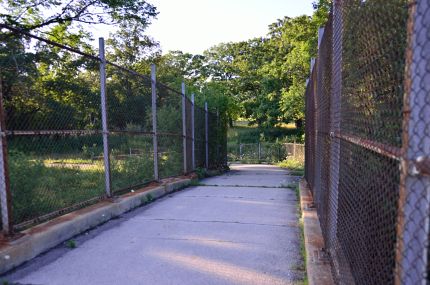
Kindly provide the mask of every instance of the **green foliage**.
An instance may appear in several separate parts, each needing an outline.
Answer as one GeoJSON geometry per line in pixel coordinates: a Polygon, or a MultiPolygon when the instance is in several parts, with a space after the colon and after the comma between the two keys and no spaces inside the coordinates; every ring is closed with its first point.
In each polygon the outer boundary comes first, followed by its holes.
{"type": "Polygon", "coordinates": [[[278,162],[278,166],[292,170],[290,174],[300,176],[304,174],[304,162],[293,158],[287,158],[287,159],[279,163],[278,162]]]}
{"type": "Polygon", "coordinates": [[[294,128],[281,127],[265,128],[264,129],[255,127],[247,126],[236,126],[228,129],[228,143],[231,144],[249,143],[266,142],[293,142],[302,143],[302,130],[294,128]]]}
{"type": "Polygon", "coordinates": [[[72,239],[67,241],[66,240],[65,244],[67,248],[71,249],[75,249],[77,246],[77,244],[75,240],[72,239]]]}
{"type": "Polygon", "coordinates": [[[195,172],[197,175],[199,179],[205,178],[207,176],[206,169],[201,167],[197,167],[195,170],[195,172]]]}
{"type": "Polygon", "coordinates": [[[34,30],[49,26],[62,25],[60,24],[75,22],[81,24],[104,24],[113,25],[126,22],[147,25],[151,19],[157,15],[156,7],[143,0],[95,0],[91,1],[85,0],[66,1],[46,0],[42,2],[37,0],[28,0],[22,1],[6,0],[2,1],[3,11],[0,15],[0,20],[5,23],[28,30],[34,30]],[[46,11],[51,11],[47,17],[46,11]]]}
{"type": "Polygon", "coordinates": [[[140,155],[128,157],[111,159],[111,171],[112,183],[113,189],[122,189],[130,187],[136,185],[141,185],[153,180],[153,161],[151,158],[150,153],[146,155],[140,155]]]}
{"type": "Polygon", "coordinates": [[[103,195],[104,191],[104,183],[101,163],[94,163],[92,168],[83,169],[78,166],[72,167],[63,164],[55,165],[46,165],[42,159],[35,157],[31,157],[23,153],[9,153],[9,166],[10,180],[12,192],[13,210],[14,218],[17,223],[61,209],[89,199],[103,195]],[[63,187],[67,184],[67,188],[63,187]]]}
{"type": "Polygon", "coordinates": [[[154,199],[152,195],[153,194],[148,193],[145,197],[146,197],[146,201],[149,203],[153,201],[154,199]]]}

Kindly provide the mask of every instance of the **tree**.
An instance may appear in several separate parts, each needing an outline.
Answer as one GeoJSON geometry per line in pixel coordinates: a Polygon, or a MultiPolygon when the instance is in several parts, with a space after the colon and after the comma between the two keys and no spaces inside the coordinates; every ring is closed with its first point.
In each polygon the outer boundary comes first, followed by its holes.
{"type": "Polygon", "coordinates": [[[156,56],[160,53],[159,47],[159,43],[145,34],[145,32],[147,25],[138,24],[134,22],[125,21],[120,24],[118,31],[110,34],[110,37],[107,41],[108,59],[118,64],[128,68],[131,68],[146,58],[156,56]]]}
{"type": "Polygon", "coordinates": [[[55,25],[69,23],[117,25],[124,22],[133,23],[145,26],[149,24],[151,19],[157,15],[156,7],[143,0],[46,0],[42,1],[38,0],[1,0],[0,3],[7,13],[0,13],[0,19],[3,23],[11,26],[29,31],[55,25]]]}

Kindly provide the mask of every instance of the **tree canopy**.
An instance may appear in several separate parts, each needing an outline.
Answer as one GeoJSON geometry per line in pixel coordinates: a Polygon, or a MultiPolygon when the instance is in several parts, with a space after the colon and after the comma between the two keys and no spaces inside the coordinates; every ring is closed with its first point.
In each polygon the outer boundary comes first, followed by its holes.
{"type": "MultiPolygon", "coordinates": [[[[144,74],[150,74],[150,63],[156,63],[158,80],[179,90],[182,79],[189,85],[188,91],[195,93],[198,104],[205,101],[227,115],[230,122],[240,117],[245,118],[261,127],[271,127],[281,123],[295,122],[301,128],[304,117],[305,80],[309,76],[310,58],[317,56],[318,28],[325,23],[331,4],[329,0],[320,0],[314,4],[315,11],[313,16],[285,17],[272,23],[266,36],[239,42],[222,43],[208,49],[202,54],[192,54],[174,50],[163,55],[156,40],[146,35],[146,29],[158,12],[155,6],[144,0],[17,0],[0,0],[1,10],[0,21],[10,26],[34,33],[41,33],[48,39],[94,54],[96,50],[90,43],[92,36],[88,24],[116,25],[116,29],[107,41],[107,59],[144,74]]],[[[21,120],[33,120],[36,116],[40,121],[53,120],[59,113],[70,112],[81,127],[94,128],[98,123],[99,112],[97,102],[97,66],[95,62],[41,42],[34,43],[26,36],[8,33],[4,28],[0,34],[0,60],[3,69],[1,79],[3,95],[12,112],[21,120]]],[[[109,85],[133,90],[135,84],[115,74],[109,80],[109,85]]],[[[109,102],[118,106],[126,104],[123,92],[113,92],[109,102]]]]}

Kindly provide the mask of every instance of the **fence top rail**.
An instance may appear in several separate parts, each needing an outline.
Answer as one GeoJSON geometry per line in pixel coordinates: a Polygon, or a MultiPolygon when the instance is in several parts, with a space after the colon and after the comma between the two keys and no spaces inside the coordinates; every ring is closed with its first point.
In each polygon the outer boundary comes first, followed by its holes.
{"type": "Polygon", "coordinates": [[[117,68],[122,71],[141,78],[147,81],[147,82],[151,82],[152,80],[150,76],[144,75],[138,72],[128,68],[123,67],[117,64],[110,61],[106,60],[106,64],[113,66],[113,67],[117,68]]]}
{"type": "MultiPolygon", "coordinates": [[[[50,40],[44,38],[33,34],[29,32],[22,29],[16,28],[0,22],[0,29],[6,29],[10,31],[14,34],[20,34],[37,40],[48,44],[80,55],[97,61],[101,62],[101,58],[97,55],[91,54],[69,46],[50,40]]],[[[149,82],[153,81],[150,76],[142,74],[138,72],[128,68],[119,65],[109,60],[105,60],[105,63],[135,76],[137,76],[149,82]]],[[[160,82],[156,82],[156,84],[163,87],[177,94],[182,96],[181,92],[165,84],[160,82]]]]}
{"type": "Polygon", "coordinates": [[[1,23],[0,24],[0,29],[6,29],[10,31],[14,34],[21,34],[35,39],[46,43],[69,51],[92,59],[97,61],[101,61],[101,60],[98,56],[81,51],[75,48],[70,47],[51,40],[49,40],[33,34],[24,30],[17,28],[1,23]]]}
{"type": "Polygon", "coordinates": [[[291,145],[300,146],[304,146],[304,144],[296,143],[282,143],[266,142],[256,142],[254,143],[240,143],[238,144],[243,146],[252,145],[259,145],[257,144],[266,145],[291,145]]]}

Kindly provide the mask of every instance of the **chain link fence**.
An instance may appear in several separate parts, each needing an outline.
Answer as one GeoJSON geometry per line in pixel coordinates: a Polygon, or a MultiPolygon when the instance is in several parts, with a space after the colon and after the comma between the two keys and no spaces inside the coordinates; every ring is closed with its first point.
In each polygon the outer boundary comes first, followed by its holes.
{"type": "Polygon", "coordinates": [[[100,39],[100,54],[96,56],[2,25],[0,51],[0,93],[0,124],[1,128],[0,167],[0,190],[1,226],[3,233],[7,235],[101,200],[133,190],[164,178],[191,173],[198,168],[218,168],[226,166],[226,122],[222,114],[194,104],[194,95],[185,94],[185,84],[180,92],[156,80],[155,66],[152,66],[152,76],[143,75],[105,60],[104,53],[104,41],[100,39]]]}
{"type": "Polygon", "coordinates": [[[411,1],[401,0],[383,1],[335,0],[328,23],[320,32],[318,56],[312,63],[312,70],[306,92],[305,178],[312,192],[326,246],[326,251],[331,257],[333,275],[338,284],[429,284],[430,162],[430,0],[411,1]]]}
{"type": "Polygon", "coordinates": [[[290,143],[277,143],[262,142],[258,143],[251,143],[229,144],[227,145],[228,149],[228,155],[227,155],[229,162],[256,163],[264,162],[267,163],[275,163],[280,162],[287,159],[293,159],[299,162],[303,163],[305,158],[305,148],[304,144],[290,143]]]}

